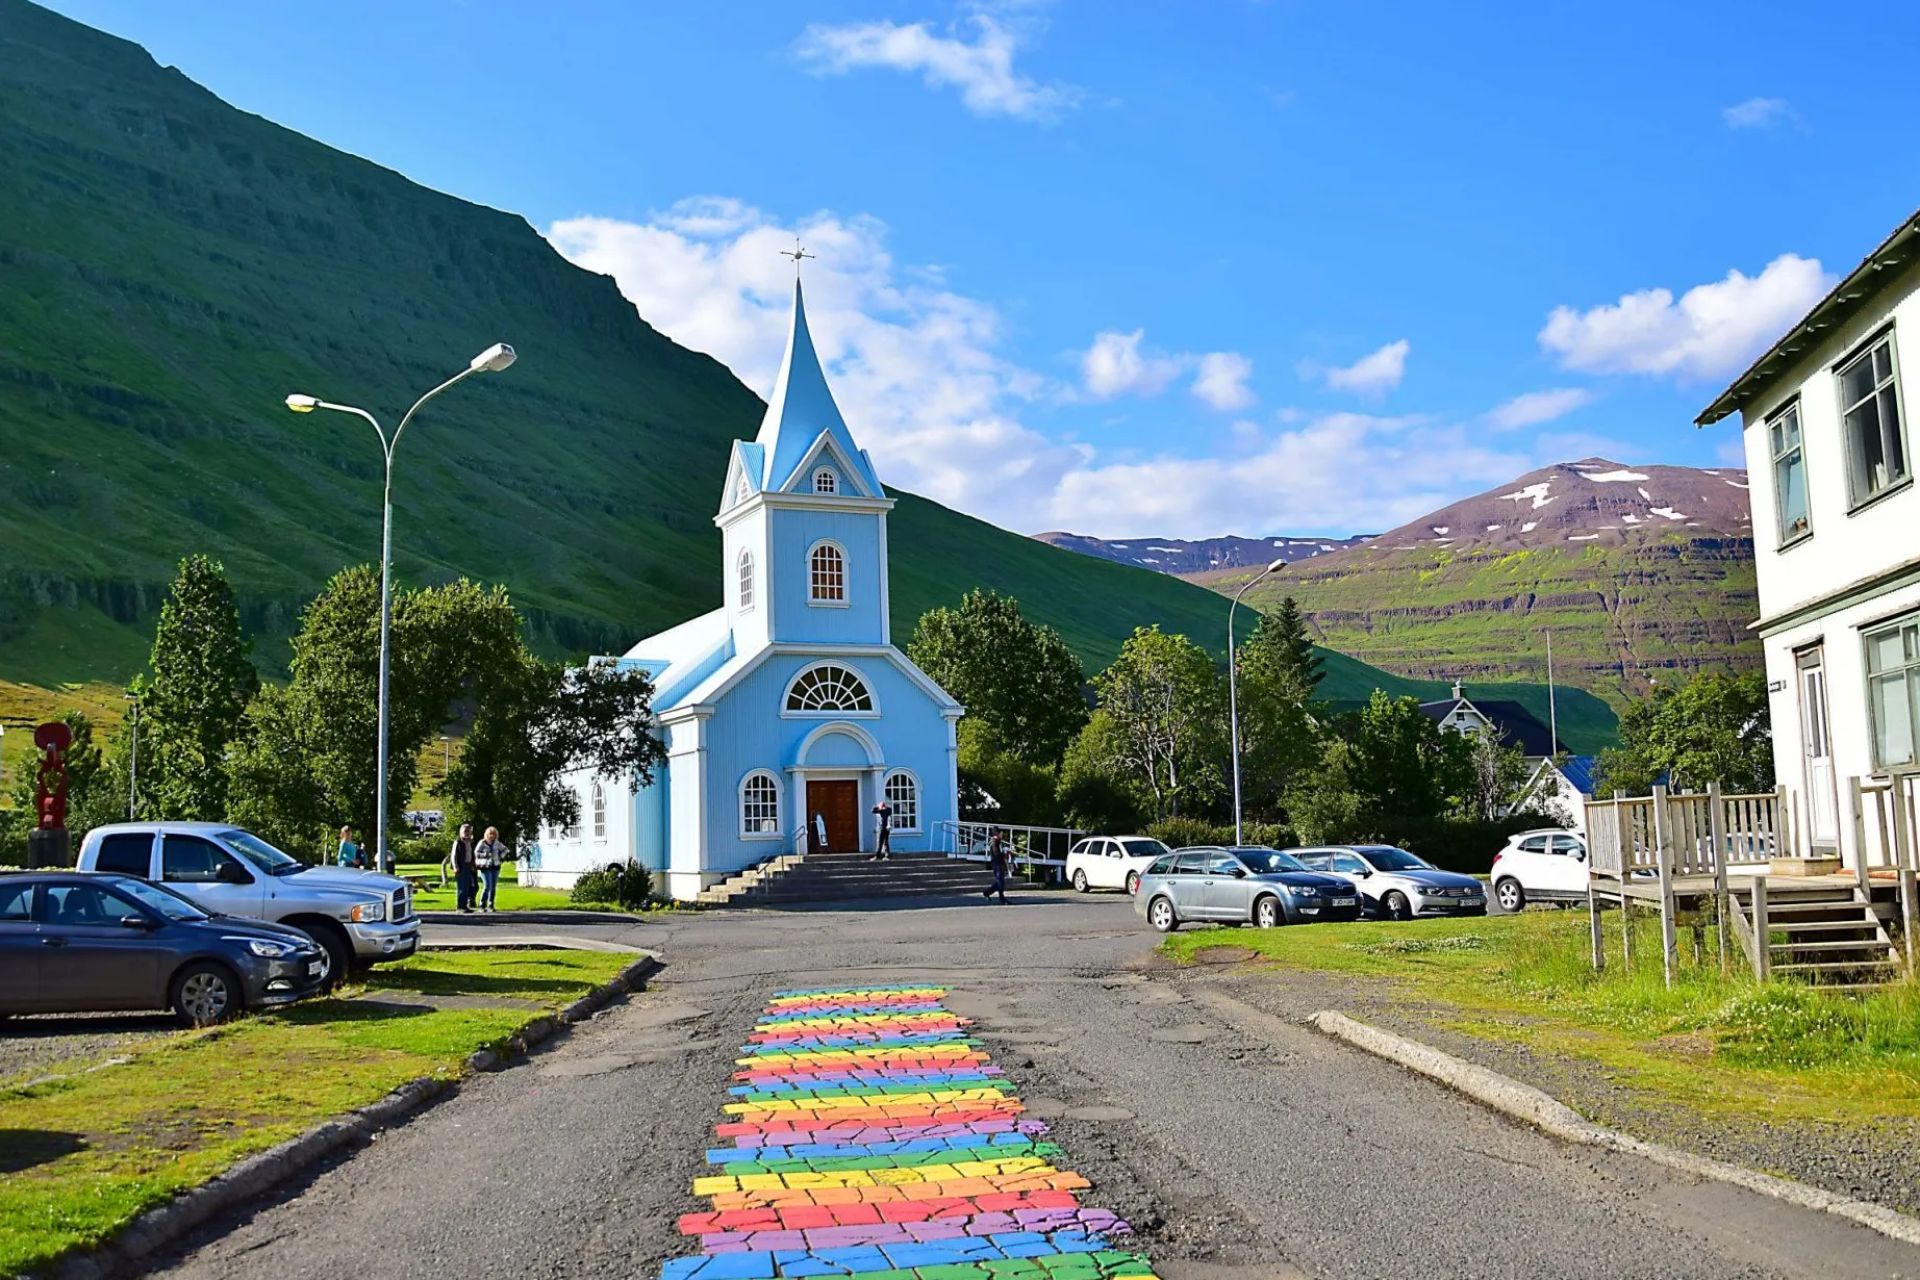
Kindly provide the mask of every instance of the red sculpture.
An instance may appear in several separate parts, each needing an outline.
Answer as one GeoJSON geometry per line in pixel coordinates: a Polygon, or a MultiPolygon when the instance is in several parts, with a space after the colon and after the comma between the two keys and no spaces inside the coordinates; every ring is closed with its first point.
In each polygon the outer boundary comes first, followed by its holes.
{"type": "Polygon", "coordinates": [[[56,721],[37,725],[34,734],[35,745],[44,753],[36,779],[36,810],[39,816],[38,827],[42,830],[65,829],[68,780],[64,754],[72,742],[72,731],[66,723],[56,721]]]}

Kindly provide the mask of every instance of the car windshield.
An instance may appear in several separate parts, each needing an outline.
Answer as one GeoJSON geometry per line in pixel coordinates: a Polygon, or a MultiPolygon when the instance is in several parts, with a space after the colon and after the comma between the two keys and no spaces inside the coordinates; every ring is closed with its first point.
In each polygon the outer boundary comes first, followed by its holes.
{"type": "Polygon", "coordinates": [[[1301,862],[1289,855],[1271,848],[1235,848],[1232,852],[1256,874],[1262,874],[1286,871],[1302,871],[1308,869],[1301,862]]]}
{"type": "Polygon", "coordinates": [[[249,832],[238,828],[219,833],[221,840],[231,849],[262,872],[277,876],[287,875],[302,870],[304,864],[249,832]]]}
{"type": "Polygon", "coordinates": [[[187,899],[169,890],[145,881],[129,878],[116,878],[111,882],[117,891],[171,920],[180,921],[205,920],[211,917],[187,899]]]}
{"type": "Polygon", "coordinates": [[[1434,869],[1431,864],[1411,852],[1392,846],[1370,846],[1358,850],[1376,870],[1388,872],[1428,869],[1434,869]]]}
{"type": "Polygon", "coordinates": [[[1127,857],[1155,857],[1172,852],[1162,841],[1150,838],[1124,838],[1119,841],[1127,857]]]}

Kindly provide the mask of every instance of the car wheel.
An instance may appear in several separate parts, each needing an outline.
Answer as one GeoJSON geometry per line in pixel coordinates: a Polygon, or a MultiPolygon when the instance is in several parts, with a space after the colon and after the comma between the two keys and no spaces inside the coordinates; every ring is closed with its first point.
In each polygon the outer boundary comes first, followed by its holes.
{"type": "Polygon", "coordinates": [[[1178,920],[1170,900],[1164,897],[1156,897],[1149,905],[1147,913],[1149,922],[1155,930],[1164,933],[1169,933],[1178,928],[1178,920]]]}
{"type": "Polygon", "coordinates": [[[1382,898],[1382,914],[1388,919],[1398,921],[1410,920],[1413,914],[1409,901],[1405,895],[1399,891],[1391,891],[1382,898]]]}
{"type": "Polygon", "coordinates": [[[338,926],[325,923],[296,925],[327,953],[329,964],[324,989],[330,990],[348,980],[356,965],[356,957],[348,938],[338,926]]]}
{"type": "Polygon", "coordinates": [[[1272,896],[1263,896],[1256,903],[1254,909],[1254,919],[1257,926],[1264,929],[1277,927],[1286,924],[1285,914],[1277,898],[1272,896]]]}
{"type": "Polygon", "coordinates": [[[1140,885],[1140,876],[1138,872],[1129,872],[1126,881],[1126,890],[1129,895],[1137,895],[1140,885]]]}
{"type": "Polygon", "coordinates": [[[237,978],[225,965],[209,962],[197,962],[187,966],[175,977],[171,990],[171,1007],[182,1022],[191,1027],[203,1027],[220,1023],[242,1011],[244,1002],[237,978]]]}
{"type": "Polygon", "coordinates": [[[1510,877],[1505,877],[1498,881],[1495,887],[1496,898],[1502,910],[1511,913],[1521,911],[1527,902],[1523,888],[1517,880],[1510,877]]]}
{"type": "Polygon", "coordinates": [[[1089,892],[1089,885],[1084,870],[1076,870],[1072,877],[1072,886],[1078,892],[1083,894],[1089,892]]]}

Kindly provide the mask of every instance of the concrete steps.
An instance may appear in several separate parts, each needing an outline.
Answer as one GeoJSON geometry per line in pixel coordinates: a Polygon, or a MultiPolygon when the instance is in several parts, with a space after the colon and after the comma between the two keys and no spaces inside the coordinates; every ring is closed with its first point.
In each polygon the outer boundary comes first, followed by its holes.
{"type": "MultiPolygon", "coordinates": [[[[762,906],[884,898],[935,897],[978,895],[991,883],[991,873],[983,863],[951,859],[940,853],[896,853],[885,861],[875,861],[870,854],[790,855],[772,860],[702,893],[696,901],[713,906],[762,906]]],[[[1010,879],[1009,891],[1018,883],[1010,879]]]]}

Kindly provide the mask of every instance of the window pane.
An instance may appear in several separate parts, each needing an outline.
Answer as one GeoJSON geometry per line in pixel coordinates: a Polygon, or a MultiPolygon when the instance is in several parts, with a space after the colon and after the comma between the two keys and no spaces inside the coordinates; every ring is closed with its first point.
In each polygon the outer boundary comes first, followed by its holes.
{"type": "Polygon", "coordinates": [[[1872,390],[1876,380],[1873,375],[1872,360],[1864,356],[1840,372],[1841,395],[1843,407],[1851,407],[1866,398],[1872,390]]]}
{"type": "Polygon", "coordinates": [[[49,885],[44,887],[42,897],[41,924],[69,927],[113,925],[124,919],[142,914],[131,903],[118,896],[89,885],[75,886],[49,885]]]}
{"type": "Polygon", "coordinates": [[[1873,677],[1869,683],[1878,763],[1883,767],[1912,763],[1914,756],[1913,725],[1913,697],[1906,674],[1873,677]]]}
{"type": "Polygon", "coordinates": [[[1873,377],[1876,382],[1883,382],[1892,377],[1891,344],[1883,342],[1873,351],[1873,377]]]}
{"type": "Polygon", "coordinates": [[[1881,673],[1895,670],[1903,664],[1904,659],[1903,628],[1895,628],[1866,637],[1869,673],[1881,673]]]}
{"type": "Polygon", "coordinates": [[[1870,399],[1846,414],[1845,428],[1854,481],[1853,496],[1857,499],[1869,496],[1885,484],[1885,462],[1876,403],[1870,399]]]}
{"type": "Polygon", "coordinates": [[[1776,462],[1776,499],[1779,511],[1780,534],[1783,539],[1791,538],[1807,531],[1809,524],[1803,454],[1796,448],[1776,462]]]}
{"type": "Polygon", "coordinates": [[[1879,417],[1882,434],[1882,451],[1885,458],[1889,483],[1902,479],[1907,472],[1895,387],[1890,383],[1879,393],[1879,417]]]}
{"type": "Polygon", "coordinates": [[[223,860],[210,842],[191,837],[169,835],[164,837],[162,851],[162,876],[164,881],[209,883],[215,881],[218,863],[223,860]]]}
{"type": "Polygon", "coordinates": [[[29,919],[34,886],[30,883],[18,883],[11,885],[0,883],[0,921],[24,921],[29,919]]]}
{"type": "Polygon", "coordinates": [[[153,840],[150,834],[121,833],[103,836],[95,864],[96,871],[130,875],[144,879],[150,875],[150,863],[153,840]]]}

